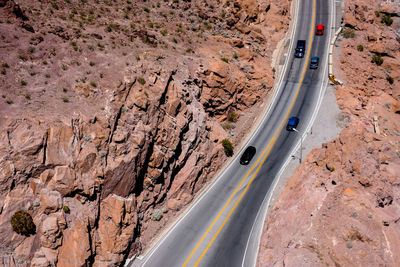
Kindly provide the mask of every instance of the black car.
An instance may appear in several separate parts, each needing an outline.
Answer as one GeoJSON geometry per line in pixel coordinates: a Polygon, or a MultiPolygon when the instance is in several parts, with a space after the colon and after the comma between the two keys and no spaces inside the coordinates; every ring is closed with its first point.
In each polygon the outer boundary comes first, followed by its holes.
{"type": "Polygon", "coordinates": [[[299,122],[299,118],[297,117],[291,117],[288,122],[286,129],[288,131],[295,131],[296,127],[297,127],[299,122]]]}
{"type": "Polygon", "coordinates": [[[256,152],[256,148],[252,146],[248,146],[242,155],[240,159],[240,164],[245,165],[249,164],[249,163],[255,154],[256,152]]]}
{"type": "Polygon", "coordinates": [[[303,58],[305,53],[306,43],[306,41],[304,40],[298,40],[297,43],[295,51],[295,57],[299,58],[303,58]]]}
{"type": "Polygon", "coordinates": [[[310,65],[310,69],[317,69],[319,65],[319,57],[312,57],[311,60],[310,65]]]}

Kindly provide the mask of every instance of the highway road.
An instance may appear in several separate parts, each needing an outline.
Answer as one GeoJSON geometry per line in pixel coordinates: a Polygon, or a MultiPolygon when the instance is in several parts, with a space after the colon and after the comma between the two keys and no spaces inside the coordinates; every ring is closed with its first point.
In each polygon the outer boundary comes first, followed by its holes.
{"type": "Polygon", "coordinates": [[[297,7],[297,21],[293,37],[292,50],[288,52],[289,58],[278,89],[276,97],[269,111],[246,146],[251,145],[257,148],[257,152],[249,165],[239,165],[239,159],[243,149],[218,178],[195,202],[191,207],[166,234],[141,260],[137,259],[128,265],[133,266],[159,267],[193,266],[251,266],[255,263],[258,247],[258,239],[251,233],[262,230],[262,222],[256,220],[258,214],[265,209],[264,201],[272,189],[275,180],[284,163],[291,154],[292,149],[299,141],[300,136],[305,130],[316,108],[320,93],[326,82],[327,57],[330,33],[330,17],[332,2],[327,0],[299,0],[297,7]],[[307,40],[307,49],[304,58],[293,58],[295,44],[298,39],[307,40]],[[301,119],[298,128],[299,133],[286,131],[285,128],[288,118],[295,115],[301,119]],[[312,56],[320,56],[320,67],[316,70],[309,69],[309,61],[312,56]],[[325,24],[325,32],[324,36],[314,36],[315,24],[325,24]]]}

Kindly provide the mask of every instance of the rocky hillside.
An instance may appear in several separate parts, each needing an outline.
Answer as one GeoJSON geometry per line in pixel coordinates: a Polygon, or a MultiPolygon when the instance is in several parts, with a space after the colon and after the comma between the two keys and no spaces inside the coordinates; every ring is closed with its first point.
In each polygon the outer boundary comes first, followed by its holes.
{"type": "Polygon", "coordinates": [[[227,159],[221,145],[222,139],[238,136],[248,131],[242,122],[247,110],[268,95],[273,83],[274,71],[270,65],[272,54],[278,41],[282,39],[288,28],[290,2],[263,0],[156,1],[86,0],[49,1],[1,0],[0,5],[0,91],[0,240],[0,266],[78,266],[86,265],[111,266],[123,264],[128,256],[141,252],[152,239],[199,191],[227,159]],[[33,218],[34,227],[24,230],[17,227],[23,218],[19,217],[11,224],[11,217],[20,209],[33,218]]]}
{"type": "Polygon", "coordinates": [[[400,25],[400,11],[398,6],[389,2],[366,0],[346,1],[343,32],[339,39],[336,51],[336,72],[345,85],[336,87],[336,98],[344,116],[349,122],[338,138],[311,152],[289,181],[284,191],[270,212],[266,221],[259,251],[258,266],[400,266],[400,258],[400,164],[400,38],[398,30],[400,25]]]}

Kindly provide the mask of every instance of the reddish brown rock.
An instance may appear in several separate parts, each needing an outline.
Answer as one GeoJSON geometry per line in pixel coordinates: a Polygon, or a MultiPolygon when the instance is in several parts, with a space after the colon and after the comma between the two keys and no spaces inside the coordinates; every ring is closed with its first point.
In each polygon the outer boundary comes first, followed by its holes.
{"type": "Polygon", "coordinates": [[[342,131],[339,137],[312,151],[297,169],[279,198],[270,211],[266,219],[259,249],[258,266],[396,266],[400,264],[400,253],[395,247],[399,246],[400,230],[397,226],[400,207],[398,185],[400,157],[398,152],[400,121],[396,106],[400,96],[397,92],[399,81],[395,80],[391,84],[386,76],[397,75],[396,68],[379,66],[372,62],[372,52],[380,54],[389,66],[396,66],[400,61],[400,55],[393,27],[386,26],[374,13],[381,8],[377,2],[369,0],[346,1],[344,21],[351,28],[355,28],[355,37],[338,41],[341,54],[334,64],[340,80],[344,82],[344,86],[336,86],[336,97],[340,108],[348,115],[351,122],[342,131]],[[357,49],[360,44],[368,47],[368,51],[357,49]]]}

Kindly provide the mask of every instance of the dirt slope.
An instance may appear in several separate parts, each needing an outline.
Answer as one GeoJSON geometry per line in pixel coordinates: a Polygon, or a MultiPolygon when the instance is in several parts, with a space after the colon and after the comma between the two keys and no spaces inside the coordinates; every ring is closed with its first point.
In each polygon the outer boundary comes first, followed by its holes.
{"type": "Polygon", "coordinates": [[[299,166],[275,205],[267,216],[259,251],[258,266],[400,266],[400,192],[400,72],[400,39],[398,31],[400,24],[399,7],[395,4],[366,0],[357,1],[346,1],[344,20],[345,27],[336,47],[337,56],[334,63],[339,79],[344,82],[344,86],[336,86],[336,94],[337,102],[348,122],[346,127],[337,138],[310,153],[303,164],[299,166]]]}
{"type": "Polygon", "coordinates": [[[272,87],[274,72],[270,65],[271,57],[277,43],[287,33],[290,1],[249,0],[229,1],[128,1],[114,0],[22,1],[0,0],[0,96],[0,240],[0,266],[80,266],[84,265],[111,266],[123,264],[128,256],[142,251],[158,231],[176,215],[210,179],[226,159],[221,143],[222,139],[236,137],[248,131],[242,122],[247,110],[265,98],[272,87]],[[14,213],[22,208],[32,216],[37,230],[26,236],[13,232],[10,221],[14,213]]]}

